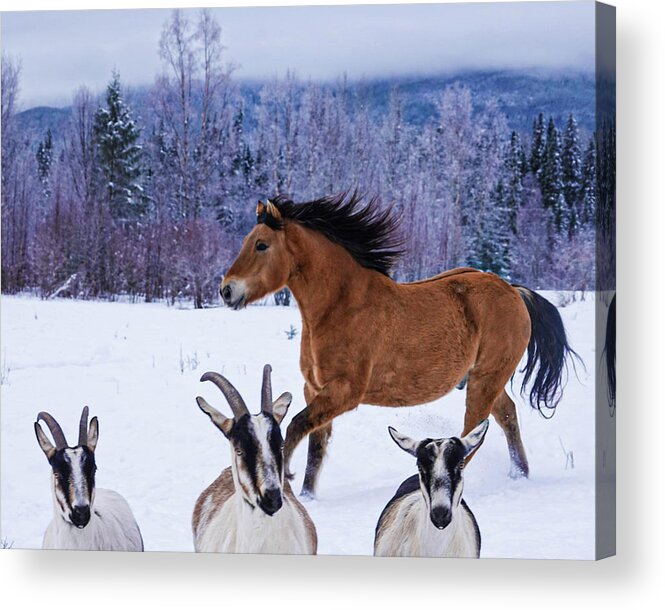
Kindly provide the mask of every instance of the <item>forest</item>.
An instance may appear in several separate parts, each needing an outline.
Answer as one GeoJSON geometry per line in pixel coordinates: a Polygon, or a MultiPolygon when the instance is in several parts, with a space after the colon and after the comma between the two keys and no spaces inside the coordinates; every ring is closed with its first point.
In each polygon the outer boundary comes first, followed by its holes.
{"type": "Polygon", "coordinates": [[[356,189],[379,200],[399,215],[406,253],[393,272],[399,282],[420,279],[459,265],[470,265],[536,289],[593,290],[596,284],[597,227],[613,227],[614,191],[614,124],[603,124],[594,133],[580,127],[572,111],[562,122],[539,111],[529,132],[511,128],[497,100],[453,81],[429,101],[435,110],[421,125],[407,120],[408,102],[396,87],[380,112],[362,86],[341,76],[333,83],[304,82],[291,72],[260,85],[253,96],[244,95],[223,42],[221,25],[204,9],[194,18],[175,10],[164,25],[158,47],[162,69],[139,104],[134,104],[117,71],[110,75],[106,90],[101,96],[83,87],[76,91],[61,130],[27,128],[19,119],[20,59],[2,56],[2,292],[91,299],[190,300],[197,308],[218,302],[217,284],[253,223],[256,201],[282,193],[299,202],[356,189]]]}

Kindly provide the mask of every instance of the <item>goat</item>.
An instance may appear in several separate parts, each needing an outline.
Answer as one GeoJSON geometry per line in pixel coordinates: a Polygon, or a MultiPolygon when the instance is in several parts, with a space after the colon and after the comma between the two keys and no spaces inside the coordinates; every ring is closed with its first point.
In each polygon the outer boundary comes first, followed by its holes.
{"type": "Polygon", "coordinates": [[[451,557],[480,557],[481,537],[475,517],[462,498],[463,484],[462,472],[466,460],[482,443],[489,425],[488,420],[484,420],[463,438],[428,439],[417,441],[401,434],[390,426],[389,433],[399,447],[417,458],[418,474],[406,479],[383,510],[375,529],[374,556],[451,557]]]}
{"type": "Polygon", "coordinates": [[[144,551],[143,542],[138,525],[126,500],[115,491],[95,487],[95,475],[96,469],[95,454],[98,438],[98,417],[93,417],[88,428],[89,407],[85,406],[80,419],[78,445],[70,447],[59,424],[49,413],[40,412],[33,426],[40,446],[52,468],[51,484],[54,504],[54,517],[47,528],[43,540],[42,549],[83,550],[144,551]],[[55,443],[54,447],[38,423],[42,419],[47,425],[55,443]]]}
{"type": "Polygon", "coordinates": [[[273,401],[269,365],[264,365],[261,397],[261,412],[252,416],[239,393],[229,381],[218,373],[208,372],[201,377],[201,381],[210,381],[222,391],[233,413],[233,418],[228,418],[211,406],[200,396],[196,398],[199,407],[231,443],[231,466],[225,469],[211,485],[200,494],[193,512],[192,523],[195,551],[200,552],[301,554],[317,554],[317,536],[315,526],[303,505],[297,499],[284,475],[283,438],[279,427],[292,400],[291,394],[286,392],[273,401]]]}

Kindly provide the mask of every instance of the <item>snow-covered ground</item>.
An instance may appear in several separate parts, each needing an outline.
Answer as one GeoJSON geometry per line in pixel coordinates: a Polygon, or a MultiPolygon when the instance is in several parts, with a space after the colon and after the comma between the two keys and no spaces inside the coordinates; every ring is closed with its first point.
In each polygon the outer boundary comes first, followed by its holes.
{"type": "MultiPolygon", "coordinates": [[[[100,421],[97,485],[120,491],[128,499],[142,530],[147,551],[193,551],[190,520],[196,496],[229,464],[229,444],[197,408],[194,398],[199,393],[224,411],[229,409],[215,386],[198,382],[203,371],[222,371],[241,392],[252,410],[258,410],[262,365],[272,363],[274,393],[290,390],[295,397],[283,428],[304,405],[299,367],[299,334],[291,341],[286,334],[290,327],[302,328],[297,308],[252,307],[240,312],[219,308],[204,310],[178,309],[159,304],[132,304],[1,297],[1,538],[16,548],[38,548],[52,512],[48,465],[35,439],[33,424],[38,410],[49,410],[59,421],[73,444],[82,407],[87,404],[100,421]]],[[[547,421],[517,396],[521,428],[531,468],[530,480],[509,480],[509,459],[502,431],[492,422],[485,444],[465,471],[465,497],[480,524],[483,557],[592,558],[594,554],[594,300],[592,295],[560,309],[573,346],[583,358],[587,369],[572,375],[554,419],[547,421]],[[574,456],[574,469],[567,463],[566,452],[574,456]]],[[[320,554],[372,554],[374,528],[380,512],[403,479],[415,473],[414,460],[395,445],[387,433],[388,424],[415,438],[457,435],[461,432],[465,393],[457,390],[436,402],[418,407],[390,409],[365,406],[336,420],[329,456],[322,473],[318,499],[305,504],[318,529],[320,554]]],[[[299,491],[306,454],[306,441],[297,450],[293,464],[299,491]]],[[[543,293],[556,303],[560,294],[543,293]]]]}

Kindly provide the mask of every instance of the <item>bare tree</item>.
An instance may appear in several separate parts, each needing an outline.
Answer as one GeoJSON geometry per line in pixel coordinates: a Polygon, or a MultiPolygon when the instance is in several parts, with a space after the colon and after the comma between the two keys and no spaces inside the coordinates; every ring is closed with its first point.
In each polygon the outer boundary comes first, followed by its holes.
{"type": "Polygon", "coordinates": [[[174,187],[175,215],[182,218],[198,218],[202,208],[211,204],[216,183],[214,171],[219,153],[219,143],[225,124],[230,121],[232,92],[230,78],[234,66],[223,63],[223,46],[221,42],[221,29],[208,10],[201,10],[197,22],[193,23],[179,10],[175,10],[163,29],[160,40],[160,56],[164,64],[164,71],[157,81],[153,92],[157,111],[163,123],[165,136],[173,148],[177,173],[174,187]]]}

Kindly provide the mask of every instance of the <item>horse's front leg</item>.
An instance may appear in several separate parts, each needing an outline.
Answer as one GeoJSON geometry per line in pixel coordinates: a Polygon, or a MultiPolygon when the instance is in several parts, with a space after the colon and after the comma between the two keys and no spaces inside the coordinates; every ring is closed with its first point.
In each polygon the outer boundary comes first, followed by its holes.
{"type": "Polygon", "coordinates": [[[364,388],[358,383],[345,378],[338,378],[325,385],[322,389],[303,410],[294,417],[288,426],[285,441],[284,457],[286,468],[285,473],[290,478],[294,478],[290,468],[291,459],[294,451],[304,437],[329,425],[335,417],[357,407],[362,397],[364,388]]]}

